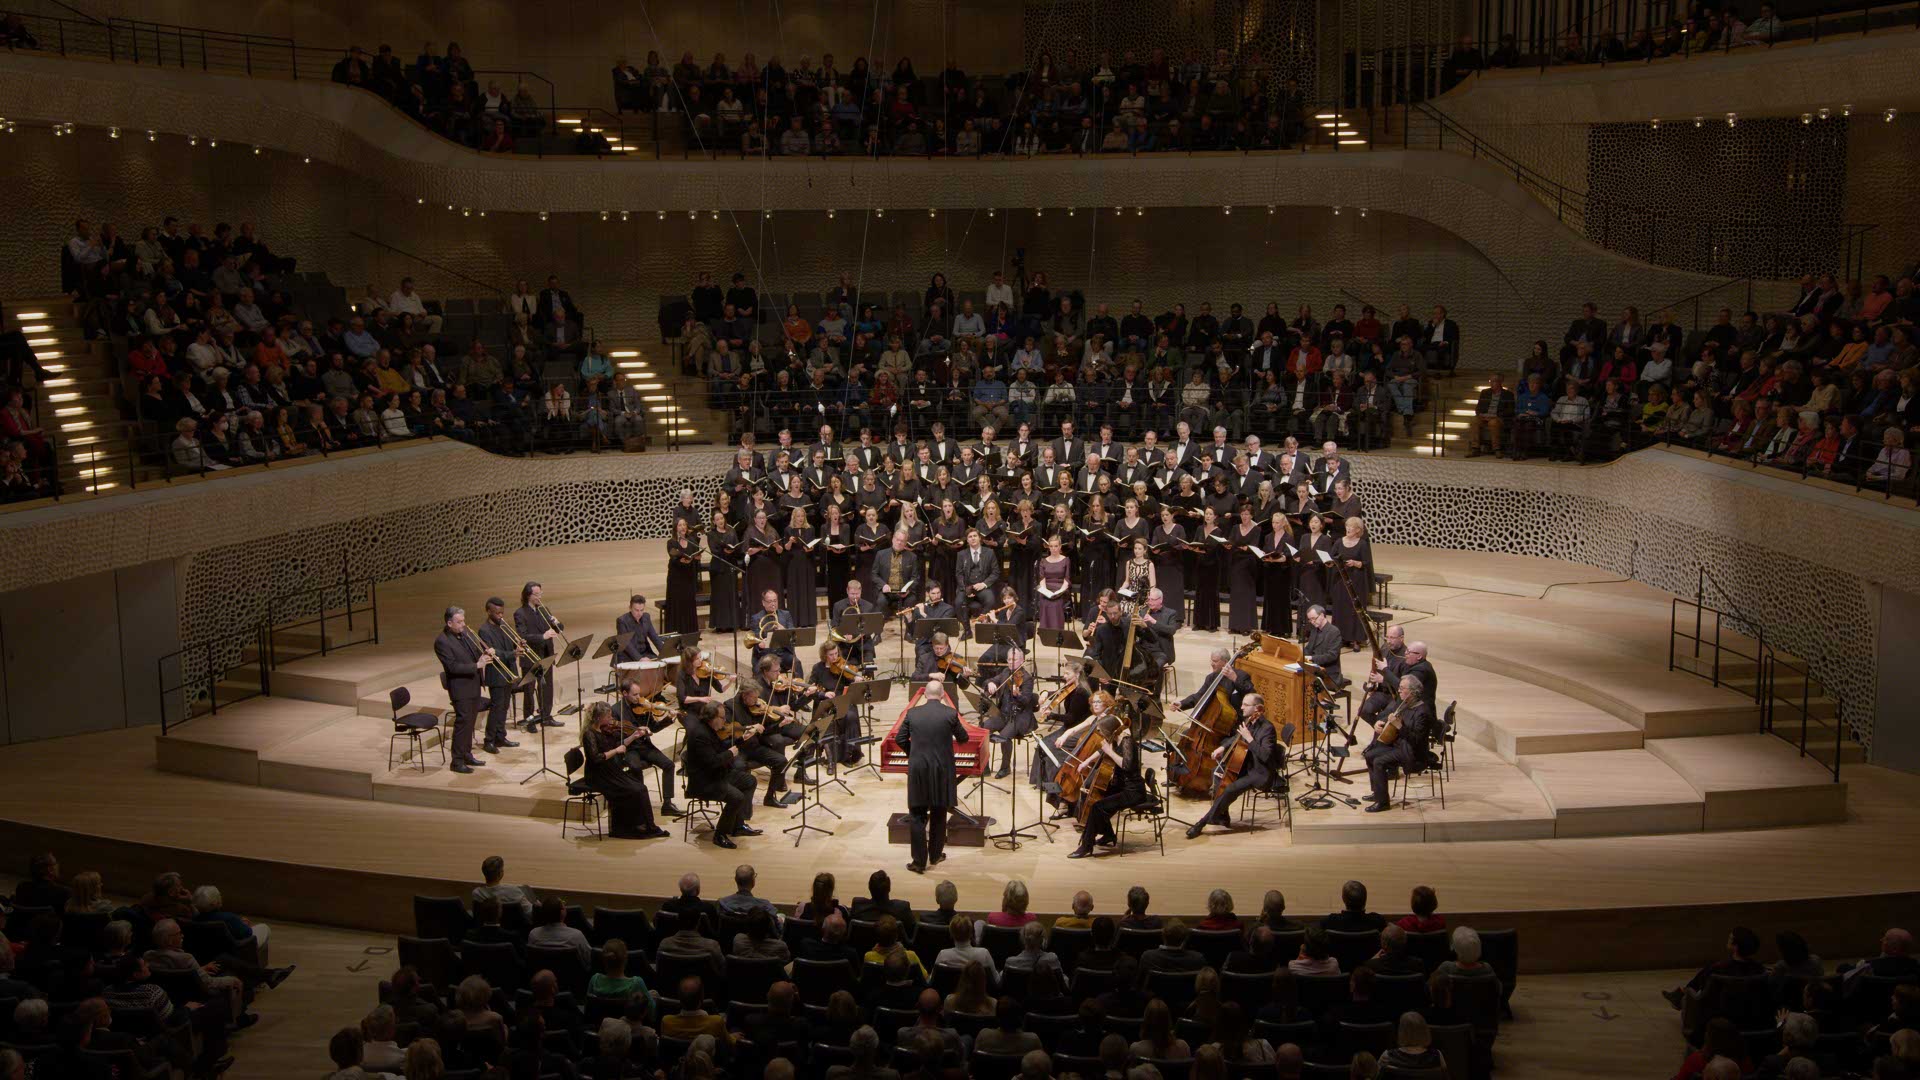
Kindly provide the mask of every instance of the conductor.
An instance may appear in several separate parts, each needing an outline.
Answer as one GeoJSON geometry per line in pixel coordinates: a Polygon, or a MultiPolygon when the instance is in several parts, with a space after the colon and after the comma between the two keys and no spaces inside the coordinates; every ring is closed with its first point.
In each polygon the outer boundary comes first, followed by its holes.
{"type": "Polygon", "coordinates": [[[955,745],[964,743],[968,736],[957,710],[946,701],[944,676],[937,671],[929,677],[921,702],[905,713],[895,735],[899,747],[908,754],[908,805],[912,820],[910,835],[911,861],[906,868],[913,873],[924,873],[930,864],[936,865],[945,859],[944,847],[949,809],[957,805],[955,745]]]}

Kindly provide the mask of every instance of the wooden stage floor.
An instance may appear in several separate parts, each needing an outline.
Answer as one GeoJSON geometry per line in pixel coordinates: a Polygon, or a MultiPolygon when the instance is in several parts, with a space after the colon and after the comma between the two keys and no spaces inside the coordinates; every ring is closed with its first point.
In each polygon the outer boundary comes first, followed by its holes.
{"type": "MultiPolygon", "coordinates": [[[[1674,939],[1695,934],[1701,918],[1787,916],[1867,949],[1887,912],[1920,893],[1920,867],[1873,858],[1880,840],[1920,808],[1920,778],[1852,763],[1842,785],[1783,741],[1757,733],[1751,700],[1666,666],[1667,595],[1577,563],[1384,546],[1376,553],[1410,637],[1429,642],[1443,702],[1458,700],[1461,734],[1444,810],[1416,780],[1416,806],[1380,815],[1296,808],[1289,831],[1266,803],[1255,823],[1189,841],[1171,824],[1162,854],[1149,833],[1130,831],[1125,851],[1071,862],[1072,830],[1013,849],[962,848],[926,879],[905,874],[905,847],[887,842],[886,817],[904,806],[904,779],[861,771],[808,819],[835,832],[792,842],[788,812],[757,806],[754,820],[767,834],[724,853],[695,835],[642,843],[559,837],[560,781],[519,782],[541,765],[537,735],[467,777],[448,772],[429,749],[426,770],[388,769],[387,689],[406,684],[420,703],[443,703],[429,646],[447,602],[478,611],[487,595],[513,596],[529,577],[545,583],[549,605],[576,632],[608,633],[631,591],[659,594],[665,574],[660,541],[631,541],[524,551],[381,585],[383,640],[276,670],[275,693],[157,735],[147,728],[0,749],[9,782],[0,795],[0,853],[56,846],[70,865],[99,865],[124,890],[164,865],[220,882],[238,910],[376,929],[407,929],[411,892],[462,893],[486,854],[505,854],[514,878],[593,904],[661,898],[685,869],[719,887],[742,860],[759,868],[762,892],[782,905],[800,900],[814,871],[832,868],[852,896],[875,867],[893,872],[898,894],[923,905],[941,877],[958,884],[964,909],[990,910],[1007,879],[1027,881],[1036,911],[1063,911],[1079,887],[1114,911],[1127,885],[1146,883],[1159,911],[1200,913],[1208,890],[1224,886],[1250,912],[1268,888],[1283,889],[1293,912],[1332,911],[1344,879],[1366,880],[1381,911],[1400,911],[1413,884],[1433,884],[1454,920],[1534,928],[1529,967],[1602,970],[1673,961],[1674,939]]],[[[1041,816],[1037,796],[1025,784],[985,794],[984,813],[1029,824],[1041,816]]],[[[1180,633],[1178,683],[1191,690],[1220,635],[1180,633]]],[[[548,759],[557,769],[572,727],[549,729],[548,759]]],[[[1192,820],[1205,804],[1176,799],[1173,814],[1192,820]]],[[[875,713],[875,735],[891,724],[897,704],[875,713]]],[[[562,676],[556,703],[573,701],[574,677],[562,676]]],[[[879,653],[883,669],[898,655],[891,633],[879,653]]],[[[588,698],[602,669],[583,664],[588,698]]],[[[1364,771],[1346,791],[1365,794],[1364,771]]]]}

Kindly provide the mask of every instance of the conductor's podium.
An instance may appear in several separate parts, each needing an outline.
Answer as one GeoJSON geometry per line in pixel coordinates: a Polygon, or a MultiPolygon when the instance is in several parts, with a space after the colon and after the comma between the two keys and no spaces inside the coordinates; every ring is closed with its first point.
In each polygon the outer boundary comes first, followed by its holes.
{"type": "Polygon", "coordinates": [[[1307,719],[1311,714],[1310,706],[1315,669],[1308,665],[1303,666],[1303,654],[1299,644],[1275,635],[1263,635],[1256,650],[1237,662],[1237,666],[1249,676],[1255,690],[1265,702],[1265,714],[1277,732],[1285,732],[1291,727],[1293,744],[1305,741],[1309,736],[1307,719]]]}

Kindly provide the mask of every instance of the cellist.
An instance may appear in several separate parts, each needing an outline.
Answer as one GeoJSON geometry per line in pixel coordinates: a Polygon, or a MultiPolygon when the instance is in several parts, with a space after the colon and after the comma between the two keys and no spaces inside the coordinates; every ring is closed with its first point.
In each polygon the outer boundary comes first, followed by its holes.
{"type": "MultiPolygon", "coordinates": [[[[1058,783],[1084,754],[1092,737],[1098,735],[1105,737],[1113,724],[1113,698],[1104,691],[1095,691],[1088,696],[1088,714],[1085,719],[1051,736],[1043,736],[1043,742],[1055,752],[1055,758],[1062,763],[1050,772],[1048,779],[1058,783]]],[[[1076,810],[1078,779],[1076,775],[1071,792],[1049,791],[1046,798],[1061,810],[1054,816],[1063,818],[1073,815],[1076,810]]]]}
{"type": "MultiPolygon", "coordinates": [[[[1193,716],[1198,723],[1202,720],[1208,702],[1222,692],[1226,695],[1226,704],[1234,715],[1238,715],[1244,698],[1253,691],[1252,678],[1232,666],[1233,653],[1222,646],[1213,650],[1210,659],[1211,672],[1195,692],[1176,703],[1177,707],[1193,716]]],[[[1167,766],[1171,778],[1182,787],[1190,787],[1183,781],[1191,770],[1209,774],[1212,766],[1196,760],[1179,760],[1177,755],[1169,759],[1167,766]]],[[[1193,744],[1198,753],[1210,754],[1221,735],[1209,731],[1206,745],[1193,744]]],[[[1202,794],[1213,785],[1209,783],[1197,787],[1193,794],[1202,794]]],[[[1183,751],[1188,749],[1189,741],[1183,736],[1180,742],[1183,751]]]]}
{"type": "Polygon", "coordinates": [[[1260,694],[1247,694],[1241,702],[1241,723],[1235,728],[1235,738],[1222,743],[1212,754],[1214,762],[1223,762],[1239,743],[1244,743],[1245,755],[1244,768],[1237,777],[1219,787],[1214,801],[1206,814],[1187,830],[1188,839],[1197,839],[1207,824],[1230,826],[1230,807],[1245,791],[1266,788],[1285,768],[1285,752],[1270,721],[1264,715],[1264,701],[1260,694]]]}
{"type": "Polygon", "coordinates": [[[1082,817],[1083,825],[1079,846],[1067,857],[1077,860],[1091,855],[1096,844],[1110,845],[1118,841],[1112,825],[1114,817],[1121,812],[1152,802],[1154,797],[1141,769],[1138,741],[1129,724],[1115,723],[1112,732],[1094,753],[1112,763],[1112,776],[1103,795],[1088,791],[1082,797],[1095,799],[1082,817]]]}

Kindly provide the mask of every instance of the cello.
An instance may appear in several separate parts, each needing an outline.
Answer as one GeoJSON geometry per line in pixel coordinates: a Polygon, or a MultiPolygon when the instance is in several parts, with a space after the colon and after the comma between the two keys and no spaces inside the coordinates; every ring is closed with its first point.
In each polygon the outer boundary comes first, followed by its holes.
{"type": "Polygon", "coordinates": [[[1104,796],[1113,776],[1113,764],[1101,751],[1107,741],[1097,725],[1084,736],[1075,751],[1065,760],[1056,773],[1054,781],[1059,787],[1058,800],[1074,804],[1075,820],[1083,824],[1094,802],[1104,796]]]}
{"type": "Polygon", "coordinates": [[[1201,700],[1188,725],[1177,741],[1178,751],[1187,765],[1178,787],[1183,793],[1198,797],[1210,797],[1212,783],[1209,775],[1196,765],[1209,756],[1223,741],[1231,737],[1240,721],[1238,710],[1233,705],[1225,681],[1225,672],[1260,647],[1261,635],[1256,631],[1251,642],[1236,653],[1231,662],[1219,672],[1212,673],[1202,689],[1201,700]]]}

